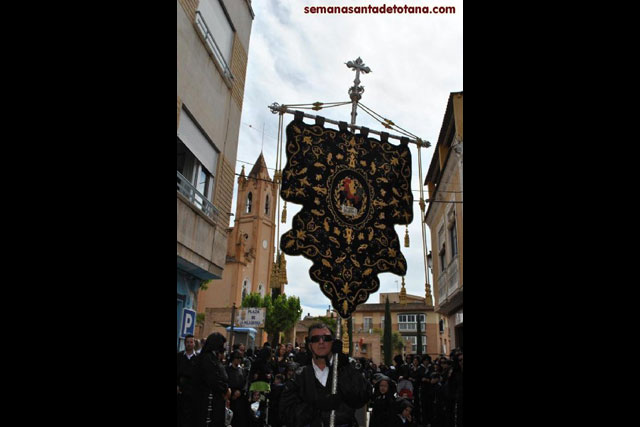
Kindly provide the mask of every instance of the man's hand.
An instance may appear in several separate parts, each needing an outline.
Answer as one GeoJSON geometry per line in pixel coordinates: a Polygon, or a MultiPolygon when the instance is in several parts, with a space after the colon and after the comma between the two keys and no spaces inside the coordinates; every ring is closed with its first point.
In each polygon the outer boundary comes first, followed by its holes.
{"type": "Polygon", "coordinates": [[[231,390],[229,387],[224,395],[224,400],[226,400],[230,398],[231,394],[231,390]]]}
{"type": "Polygon", "coordinates": [[[239,390],[235,390],[232,395],[231,399],[234,400],[235,400],[241,396],[241,392],[239,390]]]}

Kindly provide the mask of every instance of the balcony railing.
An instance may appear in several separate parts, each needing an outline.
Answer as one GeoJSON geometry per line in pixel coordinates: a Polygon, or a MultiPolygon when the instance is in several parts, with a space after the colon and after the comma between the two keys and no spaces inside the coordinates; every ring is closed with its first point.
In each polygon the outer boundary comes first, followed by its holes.
{"type": "Polygon", "coordinates": [[[210,32],[207,24],[199,11],[196,11],[196,15],[195,22],[198,27],[205,42],[210,51],[213,55],[222,69],[224,75],[227,79],[231,80],[235,79],[221,51],[210,32]]]}
{"type": "Polygon", "coordinates": [[[447,278],[448,283],[448,287],[447,296],[451,295],[459,286],[459,258],[457,255],[451,260],[447,269],[448,279],[447,278]]]}
{"type": "Polygon", "coordinates": [[[353,327],[354,332],[357,333],[369,334],[373,334],[374,325],[372,324],[365,324],[367,325],[359,324],[354,324],[353,327]]]}
{"type": "Polygon", "coordinates": [[[177,190],[193,204],[199,208],[210,218],[217,224],[220,217],[220,211],[203,195],[183,176],[177,171],[177,190]]]}
{"type": "Polygon", "coordinates": [[[448,278],[446,270],[442,272],[441,272],[438,278],[437,284],[438,286],[438,304],[440,304],[446,299],[447,295],[447,282],[448,282],[447,278],[448,278]]]}

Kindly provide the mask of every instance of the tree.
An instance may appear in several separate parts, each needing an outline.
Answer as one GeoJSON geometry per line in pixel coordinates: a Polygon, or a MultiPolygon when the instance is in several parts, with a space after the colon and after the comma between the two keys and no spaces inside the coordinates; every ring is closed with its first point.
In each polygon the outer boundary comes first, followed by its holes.
{"type": "Polygon", "coordinates": [[[392,336],[391,317],[390,306],[389,301],[387,296],[385,306],[385,313],[384,332],[383,341],[384,361],[385,365],[390,366],[392,359],[392,336]]]}
{"type": "Polygon", "coordinates": [[[398,332],[393,332],[392,337],[392,349],[395,350],[395,353],[402,354],[403,349],[404,351],[405,344],[400,333],[398,332]]]}
{"type": "Polygon", "coordinates": [[[334,331],[335,334],[337,330],[337,318],[333,317],[319,316],[318,319],[318,323],[323,323],[330,327],[332,331],[334,331]]]}
{"type": "Polygon", "coordinates": [[[251,307],[255,307],[259,308],[263,307],[267,307],[267,303],[272,302],[270,297],[267,302],[259,293],[251,293],[246,295],[242,302],[241,307],[246,308],[251,307]]]}
{"type": "Polygon", "coordinates": [[[244,298],[242,302],[242,307],[253,307],[266,308],[266,314],[264,330],[272,337],[274,345],[278,343],[279,339],[279,333],[286,331],[292,328],[300,318],[302,312],[299,297],[288,297],[283,294],[278,295],[275,299],[268,295],[264,297],[257,293],[251,293],[244,298]]]}
{"type": "Polygon", "coordinates": [[[204,325],[205,319],[205,313],[197,313],[196,318],[196,325],[204,325]]]}
{"type": "Polygon", "coordinates": [[[418,355],[422,355],[422,341],[421,320],[421,314],[418,314],[417,317],[417,353],[418,355]]]}
{"type": "Polygon", "coordinates": [[[265,330],[270,334],[274,334],[274,341],[278,338],[279,333],[290,330],[297,322],[300,318],[302,311],[299,298],[294,296],[288,297],[284,294],[279,294],[273,301],[271,314],[267,309],[267,318],[265,324],[265,330]]]}

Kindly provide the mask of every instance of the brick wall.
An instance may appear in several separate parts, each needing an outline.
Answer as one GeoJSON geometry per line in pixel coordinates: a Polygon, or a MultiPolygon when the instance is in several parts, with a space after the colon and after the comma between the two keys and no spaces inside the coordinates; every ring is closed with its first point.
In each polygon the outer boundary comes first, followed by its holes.
{"type": "Polygon", "coordinates": [[[229,217],[228,213],[231,212],[234,185],[235,171],[230,162],[223,156],[222,158],[220,172],[216,178],[218,181],[216,192],[216,196],[214,204],[221,212],[219,225],[225,230],[229,225],[229,217]]]}
{"type": "Polygon", "coordinates": [[[247,53],[236,35],[234,35],[234,39],[231,63],[230,68],[235,80],[232,89],[232,97],[241,111],[242,107],[244,92],[245,79],[247,64],[247,53]]]}
{"type": "Polygon", "coordinates": [[[199,4],[199,0],[178,0],[178,1],[185,11],[185,12],[192,22],[195,22],[195,13],[199,4]]]}

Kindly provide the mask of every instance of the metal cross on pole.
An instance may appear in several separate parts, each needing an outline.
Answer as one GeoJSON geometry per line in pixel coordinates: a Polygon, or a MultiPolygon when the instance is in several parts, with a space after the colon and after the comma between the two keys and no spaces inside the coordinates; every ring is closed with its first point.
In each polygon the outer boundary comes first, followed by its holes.
{"type": "Polygon", "coordinates": [[[347,67],[348,67],[356,71],[356,76],[354,81],[354,85],[349,89],[348,93],[352,102],[351,125],[351,131],[355,133],[355,127],[352,125],[355,125],[357,112],[357,106],[358,102],[361,98],[364,91],[364,87],[359,86],[360,82],[359,78],[360,72],[367,73],[372,72],[370,68],[366,66],[359,56],[355,61],[350,61],[346,63],[347,67]]]}

